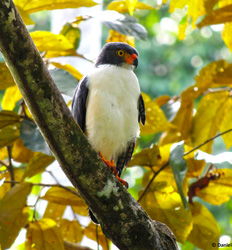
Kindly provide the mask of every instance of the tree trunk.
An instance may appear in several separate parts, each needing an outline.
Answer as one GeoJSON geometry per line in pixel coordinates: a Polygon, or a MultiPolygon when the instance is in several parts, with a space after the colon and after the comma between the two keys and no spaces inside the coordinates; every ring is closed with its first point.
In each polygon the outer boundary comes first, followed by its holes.
{"type": "Polygon", "coordinates": [[[78,190],[80,194],[98,219],[105,234],[119,249],[147,250],[156,249],[177,249],[174,235],[171,232],[166,226],[158,222],[152,221],[146,213],[121,184],[116,179],[112,173],[107,169],[96,152],[92,149],[84,135],[74,120],[68,108],[51,77],[24,24],[12,0],[0,0],[0,49],[16,83],[22,94],[25,101],[51,150],[69,179],[78,190]]]}

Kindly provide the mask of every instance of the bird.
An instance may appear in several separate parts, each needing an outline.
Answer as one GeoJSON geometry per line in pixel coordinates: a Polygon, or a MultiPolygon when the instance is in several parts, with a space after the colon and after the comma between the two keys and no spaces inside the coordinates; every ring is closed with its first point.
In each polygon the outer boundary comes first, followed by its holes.
{"type": "Polygon", "coordinates": [[[133,70],[138,66],[138,53],[136,49],[126,43],[118,42],[109,42],[104,45],[96,61],[92,71],[81,79],[75,91],[71,106],[71,111],[75,120],[87,138],[92,147],[101,157],[106,164],[113,172],[117,178],[124,186],[128,187],[128,183],[120,178],[123,168],[127,166],[132,156],[134,149],[136,140],[139,136],[140,131],[139,123],[145,124],[146,116],[144,102],[141,92],[139,82],[133,70]]]}

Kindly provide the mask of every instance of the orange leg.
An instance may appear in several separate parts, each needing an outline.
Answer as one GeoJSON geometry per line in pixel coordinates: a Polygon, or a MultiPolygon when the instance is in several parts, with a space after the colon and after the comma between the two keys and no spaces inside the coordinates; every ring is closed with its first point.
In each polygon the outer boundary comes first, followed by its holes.
{"type": "Polygon", "coordinates": [[[101,158],[105,163],[108,167],[113,173],[116,177],[122,184],[123,185],[127,188],[128,188],[128,183],[119,177],[117,172],[118,172],[115,165],[113,160],[109,161],[105,159],[101,153],[99,153],[99,154],[101,158]]]}

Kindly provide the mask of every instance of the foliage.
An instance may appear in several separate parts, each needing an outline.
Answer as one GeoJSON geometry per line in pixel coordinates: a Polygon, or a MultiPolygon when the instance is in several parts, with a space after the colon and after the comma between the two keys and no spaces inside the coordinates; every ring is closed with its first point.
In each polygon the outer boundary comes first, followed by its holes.
{"type": "MultiPolygon", "coordinates": [[[[152,143],[149,147],[143,148],[139,145],[129,165],[131,169],[139,168],[143,169],[142,183],[139,192],[139,201],[152,219],[160,221],[168,225],[175,235],[178,241],[186,247],[191,243],[201,249],[218,249],[211,244],[219,242],[220,230],[214,217],[205,204],[207,203],[217,206],[228,202],[232,194],[232,171],[222,165],[231,159],[223,158],[221,170],[214,167],[215,162],[219,161],[219,156],[211,156],[215,138],[221,135],[228,150],[232,145],[232,118],[231,114],[232,104],[231,96],[232,64],[224,60],[218,60],[210,63],[201,69],[195,78],[195,83],[183,91],[177,96],[161,96],[152,100],[148,94],[143,93],[146,108],[147,120],[146,125],[141,130],[141,137],[161,135],[156,144],[152,143]]],[[[1,102],[0,124],[0,245],[2,250],[10,247],[23,227],[27,229],[25,249],[63,249],[67,247],[64,240],[75,243],[81,242],[84,235],[100,244],[103,249],[108,249],[108,242],[100,228],[96,235],[96,228],[92,223],[83,227],[79,216],[87,216],[87,207],[77,192],[72,187],[64,186],[59,183],[55,184],[43,184],[36,181],[40,175],[46,171],[46,167],[55,161],[41,135],[5,63],[0,63],[0,90],[4,90],[4,95],[1,102]],[[37,203],[42,200],[48,201],[44,215],[39,215],[37,209],[37,203]],[[67,208],[71,209],[73,216],[72,220],[63,218],[67,208]],[[29,208],[27,198],[36,196],[36,202],[29,208]],[[43,196],[40,192],[47,186],[47,191],[43,196]]],[[[70,65],[63,65],[55,61],[51,62],[50,58],[69,56],[78,57],[87,60],[84,56],[77,53],[81,36],[79,24],[95,17],[87,16],[78,16],[73,22],[67,23],[62,27],[60,34],[54,34],[48,31],[37,31],[31,32],[31,36],[47,65],[56,67],[50,71],[61,93],[71,97],[78,82],[82,77],[81,73],[70,65]]],[[[189,26],[195,29],[214,24],[225,24],[222,36],[227,47],[232,51],[231,28],[232,30],[230,1],[220,0],[177,1],[171,0],[169,9],[170,13],[179,12],[182,8],[183,17],[179,24],[179,39],[187,38],[186,32],[189,26]]],[[[103,15],[102,22],[106,27],[110,28],[108,41],[123,41],[135,45],[134,38],[143,39],[147,36],[146,30],[133,15],[145,11],[151,11],[155,7],[135,0],[111,1],[105,9],[117,12],[110,20],[107,15],[103,15]]],[[[38,11],[67,8],[91,7],[97,4],[91,0],[81,0],[66,1],[62,0],[39,1],[15,0],[16,5],[26,25],[33,24],[30,14],[38,11]]]]}

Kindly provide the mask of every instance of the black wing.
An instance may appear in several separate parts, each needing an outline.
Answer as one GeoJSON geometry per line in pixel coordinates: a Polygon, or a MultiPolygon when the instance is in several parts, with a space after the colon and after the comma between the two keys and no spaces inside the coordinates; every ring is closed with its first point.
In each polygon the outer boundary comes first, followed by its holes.
{"type": "Polygon", "coordinates": [[[143,98],[141,94],[140,93],[138,104],[139,115],[138,119],[139,123],[141,121],[144,126],[146,118],[145,111],[145,107],[143,98]]]}
{"type": "Polygon", "coordinates": [[[86,75],[80,82],[77,88],[76,88],[72,102],[71,109],[72,114],[74,118],[82,130],[84,132],[85,132],[86,114],[86,102],[88,94],[89,89],[88,88],[88,78],[86,75]]]}
{"type": "MultiPolygon", "coordinates": [[[[119,173],[119,177],[120,176],[124,166],[127,166],[132,157],[135,145],[135,137],[133,140],[128,142],[128,145],[126,151],[122,153],[119,157],[117,161],[117,169],[119,173]]],[[[139,113],[138,118],[138,122],[140,122],[141,121],[144,126],[146,117],[145,112],[145,107],[142,95],[140,94],[138,102],[138,109],[139,113]]]]}

